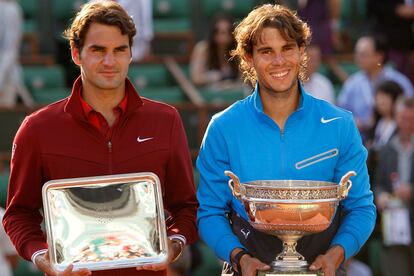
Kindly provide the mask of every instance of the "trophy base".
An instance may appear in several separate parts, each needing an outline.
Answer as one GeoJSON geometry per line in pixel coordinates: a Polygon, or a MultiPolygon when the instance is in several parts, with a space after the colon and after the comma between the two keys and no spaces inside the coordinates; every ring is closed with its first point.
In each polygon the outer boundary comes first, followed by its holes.
{"type": "Polygon", "coordinates": [[[258,276],[322,276],[324,275],[323,272],[319,271],[259,271],[257,275],[258,276]]]}

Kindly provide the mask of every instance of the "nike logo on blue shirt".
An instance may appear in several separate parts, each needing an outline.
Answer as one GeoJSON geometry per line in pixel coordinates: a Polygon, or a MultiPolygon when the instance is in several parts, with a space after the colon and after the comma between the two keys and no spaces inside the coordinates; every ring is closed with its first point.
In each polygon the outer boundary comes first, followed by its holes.
{"type": "Polygon", "coordinates": [[[336,117],[328,119],[326,119],[323,117],[321,117],[321,123],[325,124],[341,118],[343,117],[336,117]]]}

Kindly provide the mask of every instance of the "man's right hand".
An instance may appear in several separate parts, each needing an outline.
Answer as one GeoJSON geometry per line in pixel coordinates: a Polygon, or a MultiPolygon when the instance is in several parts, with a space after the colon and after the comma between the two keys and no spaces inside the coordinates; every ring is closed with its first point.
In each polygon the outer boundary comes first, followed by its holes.
{"type": "Polygon", "coordinates": [[[270,266],[262,262],[258,259],[250,256],[246,254],[241,257],[240,261],[240,265],[242,269],[241,275],[246,276],[255,276],[257,275],[257,271],[262,271],[271,269],[270,268],[270,266]]]}
{"type": "Polygon", "coordinates": [[[49,250],[44,254],[37,255],[34,261],[36,266],[38,267],[38,269],[45,273],[49,276],[86,276],[91,275],[91,271],[85,268],[79,270],[73,271],[73,266],[72,264],[67,267],[64,271],[60,272],[54,270],[50,262],[49,254],[49,250]]]}
{"type": "MultiPolygon", "coordinates": [[[[240,259],[241,275],[246,276],[255,276],[257,275],[257,271],[269,270],[270,266],[265,264],[258,259],[253,257],[248,254],[244,254],[240,259]]],[[[238,252],[242,250],[241,248],[236,248],[232,251],[231,256],[232,261],[233,259],[238,252]]]]}

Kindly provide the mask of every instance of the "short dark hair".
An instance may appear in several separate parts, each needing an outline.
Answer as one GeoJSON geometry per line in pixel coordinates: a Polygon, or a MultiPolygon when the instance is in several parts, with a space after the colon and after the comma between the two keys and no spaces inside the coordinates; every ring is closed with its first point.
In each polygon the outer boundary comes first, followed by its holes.
{"type": "Polygon", "coordinates": [[[380,91],[388,95],[392,98],[393,103],[395,103],[398,98],[402,95],[403,95],[403,90],[401,86],[397,83],[395,81],[389,80],[385,80],[377,85],[375,90],[377,94],[380,91]]]}
{"type": "Polygon", "coordinates": [[[131,17],[127,13],[116,1],[108,0],[102,1],[92,1],[83,5],[80,11],[76,15],[70,27],[64,31],[64,37],[68,39],[72,48],[78,48],[80,51],[83,48],[86,34],[89,28],[92,23],[98,23],[106,25],[118,27],[123,35],[128,35],[129,41],[129,46],[131,47],[133,43],[133,38],[136,33],[135,25],[131,17]]]}
{"type": "Polygon", "coordinates": [[[387,39],[384,35],[377,33],[370,33],[362,36],[361,35],[361,39],[363,37],[371,39],[373,43],[374,49],[374,50],[376,53],[380,53],[383,55],[383,59],[382,63],[385,64],[388,60],[388,43],[387,39]]]}
{"type": "Polygon", "coordinates": [[[409,109],[414,108],[414,98],[404,97],[400,97],[398,101],[397,102],[397,108],[396,106],[397,112],[399,112],[404,109],[409,109]]]}

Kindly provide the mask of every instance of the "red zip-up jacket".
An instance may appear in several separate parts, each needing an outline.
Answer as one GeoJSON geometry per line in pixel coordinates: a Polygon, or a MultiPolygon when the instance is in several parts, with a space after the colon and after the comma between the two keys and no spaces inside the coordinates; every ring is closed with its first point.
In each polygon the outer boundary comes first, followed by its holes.
{"type": "MultiPolygon", "coordinates": [[[[168,235],[179,234],[183,235],[189,243],[195,242],[197,235],[195,221],[198,204],[195,195],[192,166],[186,137],[180,117],[176,109],[168,105],[139,97],[131,83],[126,79],[127,106],[125,113],[120,116],[117,123],[113,126],[112,137],[107,138],[86,119],[80,101],[82,84],[80,77],[74,84],[71,96],[41,109],[27,117],[19,128],[14,141],[6,212],[3,221],[4,227],[20,255],[27,260],[31,260],[32,254],[47,247],[45,236],[40,227],[43,218],[39,211],[42,206],[42,185],[49,180],[93,176],[141,172],[153,172],[159,177],[163,193],[164,208],[172,215],[166,222],[168,235]]],[[[117,270],[95,271],[92,275],[166,275],[166,271],[155,272],[147,271],[138,271],[134,268],[117,270]]]]}

